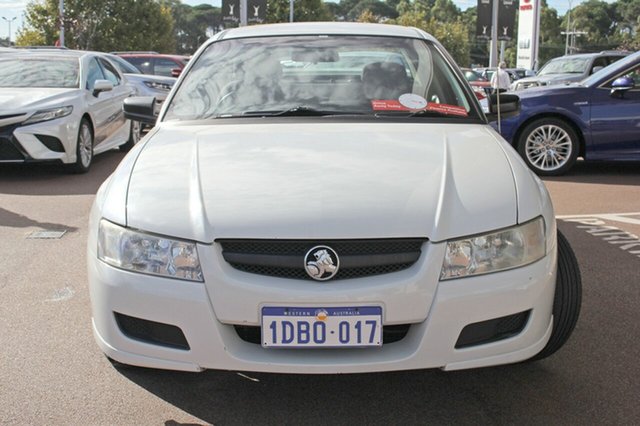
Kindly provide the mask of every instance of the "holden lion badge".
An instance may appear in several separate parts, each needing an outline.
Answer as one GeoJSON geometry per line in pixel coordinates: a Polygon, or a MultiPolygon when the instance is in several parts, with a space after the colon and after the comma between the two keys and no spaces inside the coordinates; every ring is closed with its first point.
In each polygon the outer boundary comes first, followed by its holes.
{"type": "Polygon", "coordinates": [[[339,259],[335,251],[329,247],[325,246],[316,246],[308,251],[305,257],[305,269],[308,275],[315,280],[324,281],[331,279],[337,274],[339,266],[339,259]]]}

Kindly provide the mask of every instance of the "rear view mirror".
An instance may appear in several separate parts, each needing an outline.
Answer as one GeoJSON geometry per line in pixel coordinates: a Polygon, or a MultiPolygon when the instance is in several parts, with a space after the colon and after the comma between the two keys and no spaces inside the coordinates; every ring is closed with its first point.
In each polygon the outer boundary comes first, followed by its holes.
{"type": "Polygon", "coordinates": [[[518,115],[520,111],[520,98],[514,94],[509,94],[501,93],[499,94],[492,94],[488,96],[489,115],[487,113],[487,118],[491,121],[497,121],[499,112],[501,119],[518,115]]]}
{"type": "Polygon", "coordinates": [[[614,96],[622,97],[625,92],[635,87],[635,81],[630,77],[626,76],[624,77],[620,77],[613,81],[611,88],[611,95],[614,96]]]}
{"type": "Polygon", "coordinates": [[[138,121],[145,124],[155,125],[156,117],[154,113],[155,101],[155,97],[129,97],[124,100],[123,109],[125,117],[126,118],[133,121],[138,121]]]}
{"type": "Polygon", "coordinates": [[[113,90],[113,85],[110,81],[106,80],[96,80],[93,87],[93,96],[96,97],[100,94],[99,93],[113,90]]]}

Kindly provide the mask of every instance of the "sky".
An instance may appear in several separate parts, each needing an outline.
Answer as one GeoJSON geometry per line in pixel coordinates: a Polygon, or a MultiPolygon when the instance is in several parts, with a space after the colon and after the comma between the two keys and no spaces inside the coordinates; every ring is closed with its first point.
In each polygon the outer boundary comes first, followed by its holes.
{"type": "MultiPolygon", "coordinates": [[[[17,31],[23,24],[23,14],[29,0],[0,0],[0,37],[5,38],[9,32],[9,21],[11,21],[11,40],[15,40],[15,35],[17,31]]],[[[547,0],[549,5],[557,10],[559,15],[564,15],[568,8],[571,1],[571,6],[575,7],[584,0],[547,0]]],[[[220,7],[221,0],[212,0],[208,1],[198,0],[183,0],[183,3],[188,4],[192,6],[205,3],[220,7]]],[[[477,0],[452,0],[460,9],[464,10],[477,4],[477,0]]]]}

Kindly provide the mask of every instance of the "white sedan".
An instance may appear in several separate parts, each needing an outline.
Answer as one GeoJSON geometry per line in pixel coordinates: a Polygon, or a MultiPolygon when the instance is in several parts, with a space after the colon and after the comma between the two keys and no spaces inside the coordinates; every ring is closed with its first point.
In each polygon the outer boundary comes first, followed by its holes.
{"type": "MultiPolygon", "coordinates": [[[[474,95],[445,49],[431,36],[417,29],[386,25],[309,23],[253,26],[222,32],[206,43],[193,58],[164,105],[154,129],[133,149],[99,190],[91,214],[88,247],[88,267],[94,335],[103,353],[119,364],[190,371],[217,369],[291,373],[351,373],[430,368],[453,370],[540,359],[558,350],[570,336],[579,315],[581,284],[576,260],[566,240],[557,232],[552,205],[544,185],[529,171],[516,152],[491,128],[474,95]]],[[[153,98],[132,98],[124,102],[127,117],[153,121],[153,98]]],[[[517,96],[501,95],[501,106],[515,114],[519,108],[517,96]]]]}
{"type": "Polygon", "coordinates": [[[47,49],[35,51],[20,50],[0,56],[0,163],[53,162],[66,164],[71,170],[81,173],[89,170],[94,155],[119,146],[124,150],[130,149],[140,137],[139,124],[125,119],[122,110],[123,100],[135,93],[122,75],[104,55],[88,52],[47,49]]]}

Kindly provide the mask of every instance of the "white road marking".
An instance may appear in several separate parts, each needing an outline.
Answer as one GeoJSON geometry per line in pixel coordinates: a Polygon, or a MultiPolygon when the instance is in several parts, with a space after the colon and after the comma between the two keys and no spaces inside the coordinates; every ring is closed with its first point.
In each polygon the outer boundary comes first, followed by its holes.
{"type": "Polygon", "coordinates": [[[636,215],[640,213],[627,213],[625,214],[578,215],[576,216],[557,216],[557,218],[567,222],[578,223],[577,228],[583,229],[589,234],[600,238],[609,244],[613,245],[626,252],[640,258],[640,238],[615,226],[607,225],[605,220],[629,223],[640,224],[640,220],[633,222],[629,222],[628,215],[636,215]]]}
{"type": "Polygon", "coordinates": [[[629,213],[604,213],[596,214],[574,215],[559,215],[555,217],[558,219],[565,220],[569,219],[592,218],[597,218],[605,220],[631,224],[640,225],[640,212],[631,212],[629,213]],[[637,218],[633,218],[633,216],[637,216],[637,218]]]}

